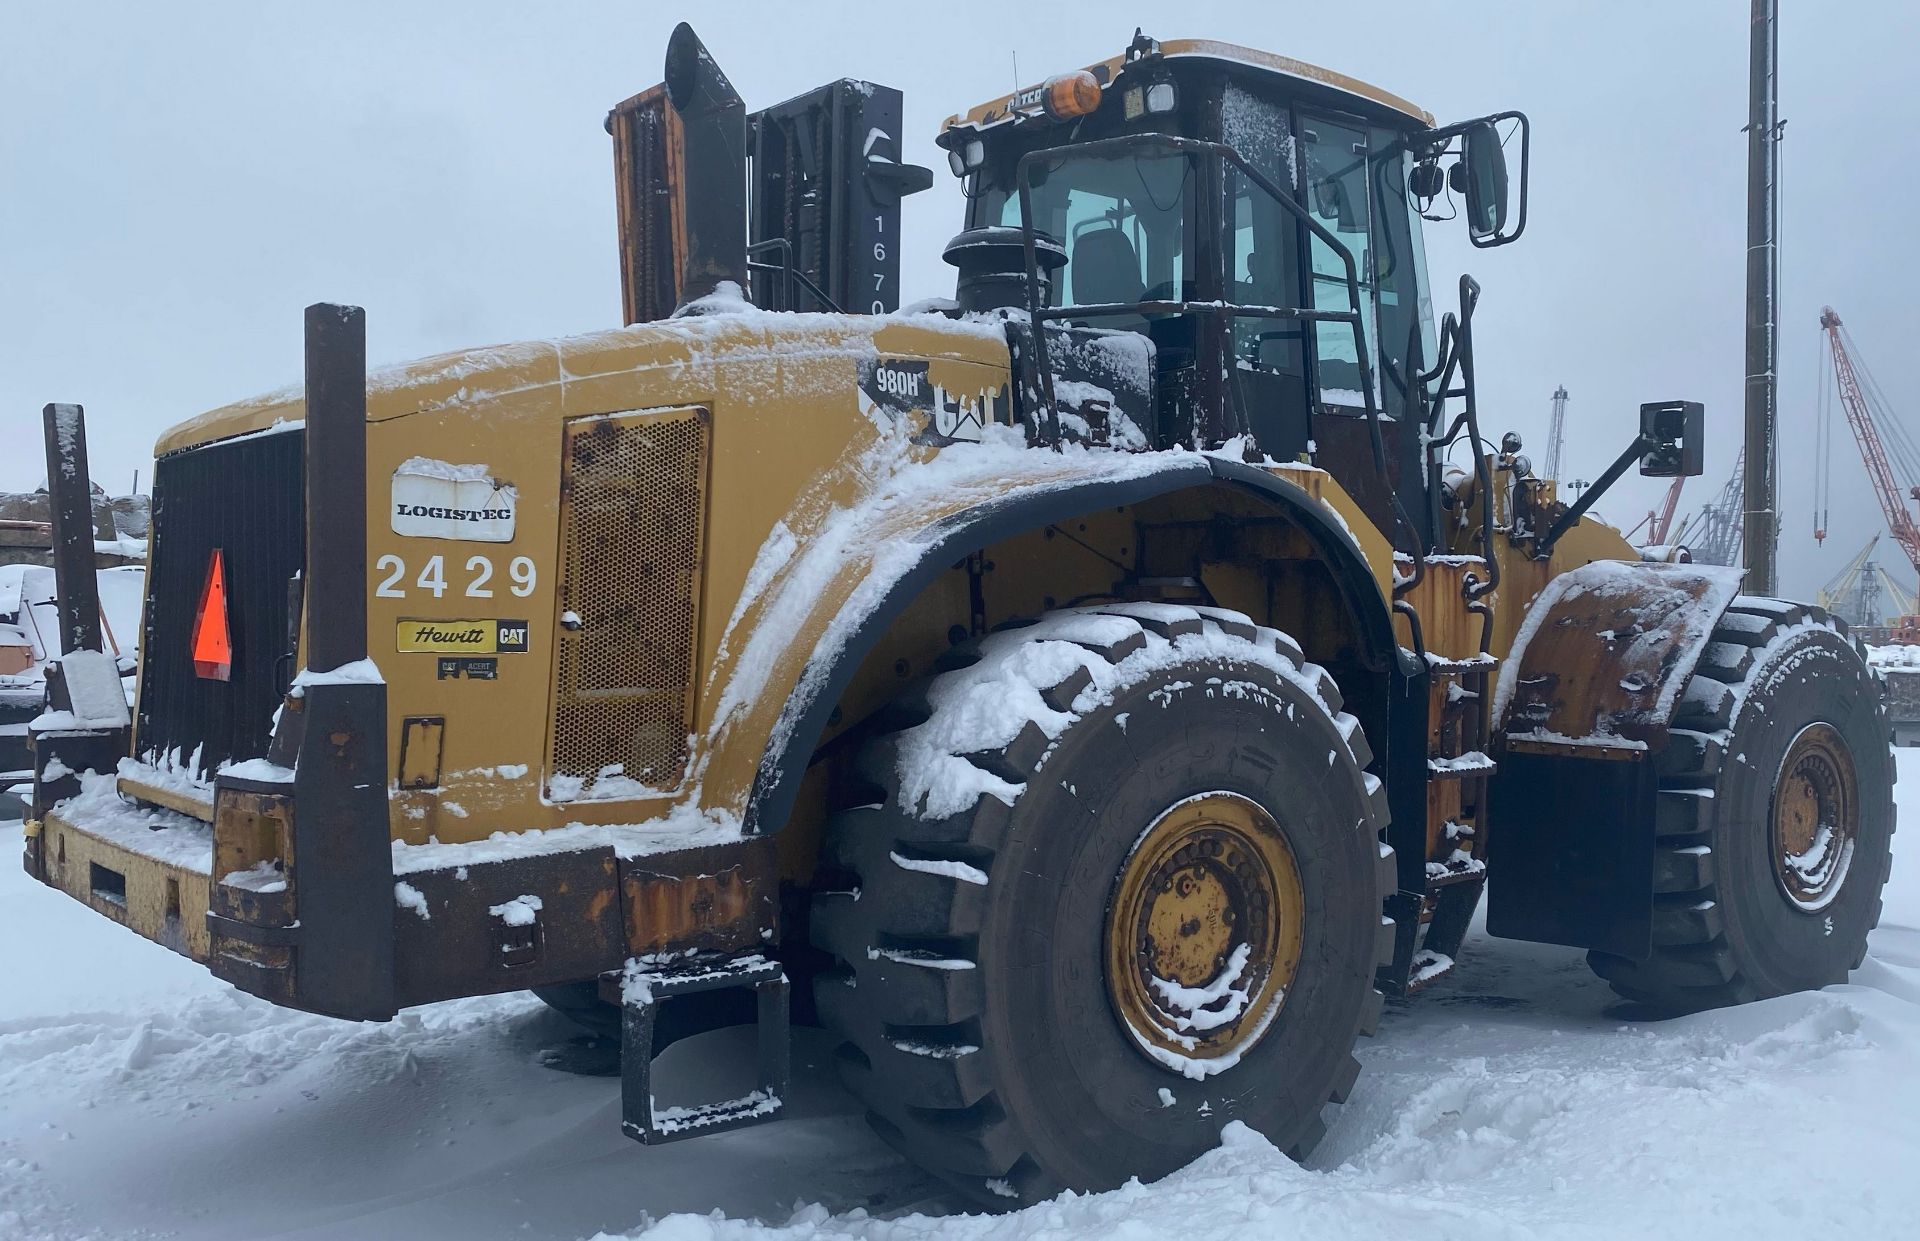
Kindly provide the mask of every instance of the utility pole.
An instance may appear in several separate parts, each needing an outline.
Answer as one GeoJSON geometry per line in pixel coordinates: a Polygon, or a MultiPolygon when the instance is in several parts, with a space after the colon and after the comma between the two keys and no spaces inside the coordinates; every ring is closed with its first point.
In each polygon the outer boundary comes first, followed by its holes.
{"type": "Polygon", "coordinates": [[[1552,408],[1544,478],[1558,482],[1564,440],[1565,414],[1568,393],[1563,384],[1556,388],[1552,398],[1552,408]]]}
{"type": "Polygon", "coordinates": [[[1777,0],[1751,0],[1750,101],[1748,127],[1748,227],[1747,232],[1744,498],[1743,529],[1748,592],[1767,596],[1776,592],[1777,529],[1776,492],[1777,361],[1778,219],[1777,143],[1780,137],[1777,102],[1778,41],[1777,36],[1777,0]]]}

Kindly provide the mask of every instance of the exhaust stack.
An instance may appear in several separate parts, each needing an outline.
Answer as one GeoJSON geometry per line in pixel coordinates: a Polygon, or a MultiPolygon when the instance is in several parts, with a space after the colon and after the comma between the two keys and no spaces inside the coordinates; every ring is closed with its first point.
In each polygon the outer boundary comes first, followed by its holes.
{"type": "Polygon", "coordinates": [[[688,23],[678,24],[669,41],[665,63],[665,84],[668,98],[679,119],[682,143],[680,174],[685,246],[678,292],[678,307],[714,293],[723,282],[732,282],[745,297],[748,286],[747,245],[747,114],[743,101],[688,23]]]}

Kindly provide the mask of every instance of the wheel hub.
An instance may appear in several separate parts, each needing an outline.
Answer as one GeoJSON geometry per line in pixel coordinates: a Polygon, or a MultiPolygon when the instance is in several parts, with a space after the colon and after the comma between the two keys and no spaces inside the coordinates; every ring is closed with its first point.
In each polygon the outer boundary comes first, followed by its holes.
{"type": "Polygon", "coordinates": [[[1794,739],[1783,760],[1772,800],[1772,855],[1777,880],[1784,894],[1797,906],[1810,912],[1826,908],[1837,896],[1847,876],[1858,835],[1860,802],[1857,778],[1851,754],[1837,730],[1825,723],[1808,724],[1794,739]]]}
{"type": "Polygon", "coordinates": [[[1114,1012],[1137,1046],[1154,1061],[1193,1078],[1230,1068],[1265,1031],[1283,1001],[1300,961],[1305,902],[1297,864],[1285,836],[1267,811],[1237,794],[1215,791],[1175,803],[1146,830],[1121,867],[1107,915],[1105,978],[1114,1012]]]}

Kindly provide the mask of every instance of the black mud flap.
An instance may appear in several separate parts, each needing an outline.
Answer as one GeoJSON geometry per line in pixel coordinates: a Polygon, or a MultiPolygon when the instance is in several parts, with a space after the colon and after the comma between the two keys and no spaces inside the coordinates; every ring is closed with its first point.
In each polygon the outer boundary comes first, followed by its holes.
{"type": "Polygon", "coordinates": [[[737,957],[702,956],[660,965],[634,961],[618,977],[622,1015],[622,1132],[644,1144],[652,1145],[730,1130],[779,1119],[787,1095],[790,1075],[789,986],[781,963],[755,953],[737,957]],[[689,1106],[658,1109],[653,1098],[652,1073],[656,1019],[662,1002],[673,997],[736,987],[753,989],[757,997],[757,1086],[739,1098],[689,1106]]]}
{"type": "Polygon", "coordinates": [[[1645,752],[1624,752],[1616,758],[1533,752],[1514,746],[1502,753],[1490,790],[1489,869],[1487,932],[1497,937],[1593,949],[1637,961],[1651,954],[1656,780],[1653,763],[1645,752]]]}

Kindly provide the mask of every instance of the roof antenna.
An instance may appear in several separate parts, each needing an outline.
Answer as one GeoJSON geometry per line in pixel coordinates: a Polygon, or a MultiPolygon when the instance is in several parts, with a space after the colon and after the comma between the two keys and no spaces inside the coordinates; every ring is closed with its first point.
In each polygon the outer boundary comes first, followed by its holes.
{"type": "Polygon", "coordinates": [[[1013,83],[1013,91],[1017,94],[1021,88],[1021,81],[1018,69],[1017,58],[1017,49],[1010,51],[1012,61],[1013,83]]]}

